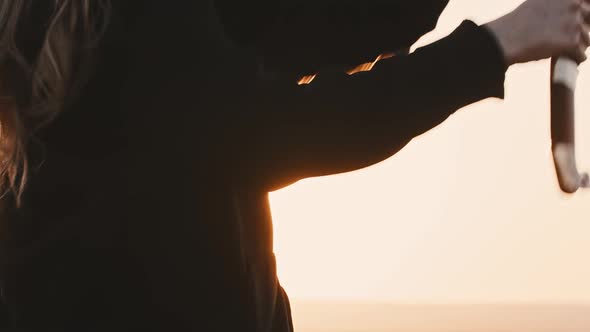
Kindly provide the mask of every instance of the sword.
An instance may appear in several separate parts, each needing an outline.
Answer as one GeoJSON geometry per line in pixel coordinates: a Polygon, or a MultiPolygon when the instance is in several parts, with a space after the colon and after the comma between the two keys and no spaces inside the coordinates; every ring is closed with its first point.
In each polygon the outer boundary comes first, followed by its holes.
{"type": "Polygon", "coordinates": [[[587,173],[580,173],[577,168],[575,153],[575,91],[578,72],[578,63],[570,58],[565,56],[553,58],[551,64],[551,136],[553,159],[557,177],[561,190],[566,193],[573,194],[581,188],[586,188],[590,187],[590,181],[587,173]]]}

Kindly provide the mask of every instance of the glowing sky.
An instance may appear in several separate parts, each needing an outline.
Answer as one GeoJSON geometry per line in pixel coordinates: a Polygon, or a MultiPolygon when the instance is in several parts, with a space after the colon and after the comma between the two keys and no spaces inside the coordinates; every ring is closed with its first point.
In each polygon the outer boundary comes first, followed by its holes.
{"type": "MultiPolygon", "coordinates": [[[[275,244],[281,281],[293,298],[365,299],[398,302],[583,302],[590,303],[590,192],[567,197],[559,193],[550,156],[549,105],[549,62],[544,61],[512,67],[506,77],[506,101],[487,100],[461,110],[440,126],[415,140],[394,157],[364,170],[335,176],[305,180],[270,195],[275,225],[275,244]]],[[[448,34],[466,17],[483,24],[515,7],[522,1],[512,0],[479,1],[469,0],[452,0],[436,30],[418,43],[424,44],[448,34]]],[[[586,64],[582,67],[578,83],[577,144],[579,165],[590,169],[590,93],[590,67],[586,64]]]]}

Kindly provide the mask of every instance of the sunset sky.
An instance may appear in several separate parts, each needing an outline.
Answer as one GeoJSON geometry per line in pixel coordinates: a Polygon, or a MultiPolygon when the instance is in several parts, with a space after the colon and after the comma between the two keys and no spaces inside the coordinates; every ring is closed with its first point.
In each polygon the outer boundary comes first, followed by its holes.
{"type": "MultiPolygon", "coordinates": [[[[351,299],[405,303],[494,303],[503,302],[590,303],[590,193],[584,192],[571,196],[561,195],[556,181],[550,152],[549,107],[549,61],[514,66],[507,74],[505,101],[487,100],[461,110],[440,126],[418,138],[396,155],[381,163],[357,172],[305,180],[271,195],[275,232],[275,246],[281,282],[294,299],[351,299]]],[[[451,0],[435,31],[422,39],[419,44],[426,44],[448,34],[466,17],[482,24],[515,8],[521,0],[451,0]]],[[[583,64],[578,82],[577,117],[578,165],[590,171],[590,92],[590,65],[583,64]]]]}

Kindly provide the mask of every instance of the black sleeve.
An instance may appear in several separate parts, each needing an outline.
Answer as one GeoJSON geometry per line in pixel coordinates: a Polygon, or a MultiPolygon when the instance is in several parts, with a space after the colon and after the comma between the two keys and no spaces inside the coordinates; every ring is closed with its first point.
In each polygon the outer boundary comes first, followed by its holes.
{"type": "Polygon", "coordinates": [[[252,47],[265,62],[269,66],[279,71],[301,74],[307,74],[328,68],[342,68],[374,59],[378,54],[408,48],[421,36],[433,29],[448,0],[423,0],[419,1],[401,0],[261,0],[249,1],[215,0],[220,17],[229,36],[242,46],[252,47]]]}
{"type": "Polygon", "coordinates": [[[319,74],[311,84],[299,86],[292,79],[270,79],[253,81],[245,90],[244,98],[240,100],[240,112],[234,119],[234,148],[238,175],[241,180],[257,182],[267,190],[274,190],[303,178],[351,171],[371,165],[395,154],[413,138],[438,125],[459,108],[488,97],[503,98],[503,86],[506,67],[502,53],[494,37],[488,30],[466,20],[450,35],[407,56],[401,56],[379,62],[371,71],[349,76],[344,73],[319,74]]]}

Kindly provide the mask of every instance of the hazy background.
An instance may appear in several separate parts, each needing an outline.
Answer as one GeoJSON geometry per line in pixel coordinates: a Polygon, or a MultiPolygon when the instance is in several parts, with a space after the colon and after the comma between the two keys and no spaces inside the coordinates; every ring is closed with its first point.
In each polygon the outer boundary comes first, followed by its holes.
{"type": "MultiPolygon", "coordinates": [[[[347,311],[319,300],[344,303],[446,304],[567,304],[590,305],[590,192],[565,197],[558,189],[550,153],[549,106],[549,62],[544,61],[512,67],[506,76],[506,101],[487,100],[461,110],[440,126],[417,139],[389,160],[360,171],[335,176],[305,180],[271,195],[275,229],[275,244],[281,281],[293,299],[296,322],[311,322],[320,305],[328,316],[347,311]]],[[[421,40],[418,44],[426,44],[450,33],[466,17],[482,24],[509,11],[522,2],[517,0],[452,0],[435,31],[421,40]]],[[[577,118],[578,162],[581,168],[590,169],[590,93],[590,67],[584,64],[578,82],[577,118]]],[[[565,315],[590,316],[590,308],[576,307],[578,311],[560,308],[565,315]]],[[[343,320],[332,318],[322,323],[327,328],[343,320]]],[[[365,314],[380,317],[377,310],[367,310],[365,314]]],[[[590,331],[590,322],[585,321],[582,330],[590,331]]],[[[300,331],[313,331],[311,325],[300,331]]]]}

